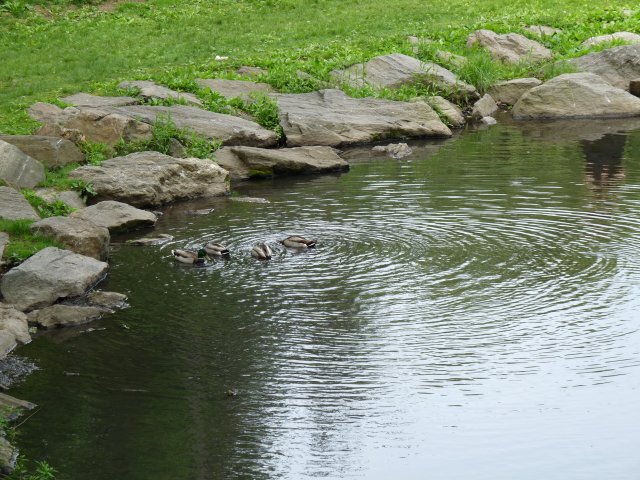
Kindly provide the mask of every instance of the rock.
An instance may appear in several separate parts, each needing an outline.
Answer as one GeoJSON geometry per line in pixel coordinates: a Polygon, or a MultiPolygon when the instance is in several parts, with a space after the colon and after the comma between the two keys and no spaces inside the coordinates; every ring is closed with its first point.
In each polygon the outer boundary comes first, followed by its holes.
{"type": "Polygon", "coordinates": [[[62,250],[55,247],[47,247],[34,255],[18,266],[8,271],[0,280],[0,290],[6,302],[14,304],[18,310],[26,311],[47,306],[62,298],[81,295],[104,277],[108,268],[108,264],[67,250],[62,250]]]}
{"type": "Polygon", "coordinates": [[[193,105],[202,106],[202,102],[194,94],[186,92],[178,92],[163,86],[158,85],[151,81],[123,81],[118,86],[118,88],[125,89],[135,89],[139,90],[141,96],[146,99],[153,99],[168,100],[183,101],[193,105]]]}
{"type": "Polygon", "coordinates": [[[574,73],[560,75],[537,87],[530,90],[521,97],[515,105],[512,111],[515,119],[596,118],[630,117],[640,115],[640,99],[621,89],[615,88],[597,75],[589,73],[574,73]]]}
{"type": "Polygon", "coordinates": [[[583,47],[589,47],[603,43],[612,42],[618,40],[634,44],[640,43],[640,35],[635,33],[627,32],[614,32],[616,33],[605,35],[591,37],[584,41],[581,45],[583,47]]]}
{"type": "Polygon", "coordinates": [[[348,97],[344,92],[337,90],[322,90],[304,94],[277,95],[280,123],[286,136],[288,146],[322,145],[335,146],[370,142],[386,138],[401,137],[449,137],[452,133],[440,120],[436,113],[424,102],[400,102],[371,98],[356,99],[348,97]]]}
{"type": "Polygon", "coordinates": [[[34,233],[39,233],[46,236],[52,237],[59,242],[67,249],[79,254],[94,258],[100,260],[104,260],[108,259],[110,235],[107,228],[96,225],[90,221],[79,218],[57,216],[43,219],[31,225],[30,230],[34,233]]]}
{"type": "Polygon", "coordinates": [[[77,145],[87,140],[85,135],[80,131],[76,129],[69,129],[53,123],[49,123],[42,126],[36,131],[36,135],[43,136],[47,136],[63,138],[77,145]]]}
{"type": "Polygon", "coordinates": [[[234,180],[277,175],[300,174],[315,174],[348,170],[349,164],[339,157],[333,148],[324,146],[309,146],[311,147],[288,148],[275,150],[250,147],[226,147],[220,150],[216,157],[221,166],[229,171],[234,180]]]}
{"type": "Polygon", "coordinates": [[[481,124],[489,126],[497,124],[497,122],[495,118],[490,116],[485,116],[480,119],[480,122],[481,124]]]}
{"type": "Polygon", "coordinates": [[[81,196],[77,192],[72,190],[64,191],[58,191],[52,188],[40,188],[35,190],[35,193],[41,198],[50,203],[58,201],[62,202],[71,208],[76,209],[81,209],[87,207],[81,196]]]}
{"type": "Polygon", "coordinates": [[[258,197],[233,197],[233,196],[228,199],[231,201],[243,203],[270,203],[270,201],[264,198],[258,197]]]}
{"type": "Polygon", "coordinates": [[[0,139],[0,179],[9,184],[18,188],[32,188],[37,184],[45,179],[44,166],[40,162],[25,154],[17,147],[0,139]]]}
{"type": "Polygon", "coordinates": [[[102,309],[104,311],[112,312],[127,307],[127,296],[118,292],[102,291],[92,291],[86,297],[86,301],[88,305],[102,309]]]}
{"type": "Polygon", "coordinates": [[[543,84],[538,78],[520,78],[512,80],[498,82],[491,87],[488,92],[496,102],[508,105],[514,105],[521,96],[530,89],[543,84]]]}
{"type": "MultiPolygon", "coordinates": [[[[11,396],[0,392],[0,411],[5,409],[4,413],[6,417],[13,419],[18,418],[20,409],[30,410],[34,410],[38,406],[36,404],[23,400],[11,396]],[[15,411],[8,414],[10,415],[6,415],[6,409],[11,409],[15,411]]],[[[25,365],[24,368],[17,367],[22,371],[23,369],[30,370],[29,365],[25,365]]],[[[8,363],[5,358],[4,366],[8,363]]],[[[3,385],[7,385],[3,382],[0,382],[3,385]]],[[[25,318],[26,321],[26,315],[25,318]]]]}
{"type": "Polygon", "coordinates": [[[41,102],[37,102],[31,106],[28,110],[28,114],[35,120],[44,124],[55,123],[57,119],[61,114],[63,110],[59,107],[55,105],[41,102]]]}
{"type": "Polygon", "coordinates": [[[22,152],[40,162],[45,166],[49,168],[57,168],[72,163],[83,163],[85,159],[83,153],[70,141],[62,138],[50,136],[28,135],[0,135],[0,140],[11,144],[19,148],[22,152]]]}
{"type": "Polygon", "coordinates": [[[242,145],[262,147],[271,147],[276,145],[278,140],[275,132],[266,129],[254,122],[234,116],[216,113],[198,108],[180,105],[174,105],[170,107],[156,106],[142,106],[112,107],[109,111],[150,124],[155,123],[157,118],[170,119],[180,129],[186,128],[208,139],[221,141],[226,145],[242,145]]]}
{"type": "Polygon", "coordinates": [[[589,54],[567,61],[572,65],[579,70],[592,73],[599,75],[612,85],[622,89],[627,89],[630,81],[640,77],[640,44],[620,46],[589,54]]]}
{"type": "Polygon", "coordinates": [[[65,104],[73,106],[92,107],[101,108],[99,107],[132,105],[139,103],[137,99],[127,96],[109,97],[97,96],[85,93],[78,93],[73,95],[65,97],[61,99],[65,104]]]}
{"type": "Polygon", "coordinates": [[[417,100],[422,100],[429,105],[441,115],[444,116],[448,125],[454,128],[459,128],[465,125],[465,119],[462,110],[456,105],[441,96],[434,96],[432,97],[422,97],[417,100]]]}
{"type": "Polygon", "coordinates": [[[0,232],[0,261],[2,259],[5,247],[8,245],[9,241],[9,236],[8,234],[4,232],[0,232]]]}
{"type": "Polygon", "coordinates": [[[27,316],[22,312],[16,309],[11,305],[0,303],[0,358],[3,358],[19,344],[25,344],[31,341],[27,320],[27,316]]]}
{"type": "Polygon", "coordinates": [[[101,308],[90,306],[79,306],[71,305],[57,304],[41,309],[32,311],[28,315],[28,320],[30,324],[35,324],[42,328],[48,329],[53,328],[79,325],[87,323],[100,318],[106,312],[101,308]]]}
{"type": "Polygon", "coordinates": [[[171,138],[169,144],[169,149],[168,154],[175,158],[187,158],[188,156],[186,148],[181,142],[174,138],[171,138]]]}
{"type": "Polygon", "coordinates": [[[137,239],[131,239],[124,242],[131,245],[140,246],[154,246],[161,245],[170,241],[174,238],[172,235],[166,234],[161,234],[157,237],[145,237],[137,239]]]}
{"type": "Polygon", "coordinates": [[[0,436],[0,471],[4,476],[10,474],[14,469],[16,465],[18,454],[18,450],[10,444],[6,438],[0,436]]]}
{"type": "Polygon", "coordinates": [[[512,33],[500,35],[490,30],[478,30],[469,35],[467,42],[467,47],[471,47],[476,43],[482,47],[486,48],[494,59],[502,61],[506,63],[517,63],[522,61],[535,62],[551,59],[553,55],[551,51],[539,43],[516,33],[512,33]]]}
{"type": "Polygon", "coordinates": [[[472,118],[479,119],[493,115],[498,109],[495,101],[490,94],[486,94],[473,105],[472,112],[472,118]]]}
{"type": "Polygon", "coordinates": [[[117,200],[139,207],[157,206],[183,199],[190,199],[207,196],[217,196],[226,195],[229,190],[228,173],[210,160],[194,158],[176,158],[152,151],[133,153],[123,157],[117,157],[103,162],[101,166],[83,166],[70,173],[69,178],[81,179],[91,184],[97,193],[96,200],[117,200]]]}
{"type": "Polygon", "coordinates": [[[552,36],[557,34],[561,34],[562,30],[548,26],[531,25],[533,26],[528,26],[524,28],[524,30],[537,36],[540,37],[552,36]]]}
{"type": "Polygon", "coordinates": [[[116,201],[103,201],[86,208],[72,213],[70,217],[88,220],[99,226],[107,228],[111,234],[132,230],[145,227],[151,227],[156,224],[157,219],[156,215],[150,212],[136,208],[128,204],[116,201]]]}
{"type": "Polygon", "coordinates": [[[466,57],[459,55],[446,51],[440,50],[436,50],[436,57],[440,60],[454,67],[458,68],[462,67],[468,63],[468,59],[466,57]]]}
{"type": "Polygon", "coordinates": [[[35,210],[23,196],[21,193],[9,187],[0,186],[0,218],[8,220],[17,220],[21,219],[32,220],[39,220],[40,218],[35,210]]]}
{"type": "Polygon", "coordinates": [[[372,152],[383,152],[388,156],[395,159],[400,159],[410,155],[413,153],[412,149],[405,143],[399,143],[395,144],[389,144],[385,146],[376,146],[372,148],[372,152]]]}
{"type": "Polygon", "coordinates": [[[640,97],[640,79],[634,79],[636,80],[631,80],[629,83],[629,92],[633,95],[637,97],[640,97]]]}
{"type": "Polygon", "coordinates": [[[461,81],[450,71],[434,63],[425,63],[415,58],[402,54],[393,54],[376,57],[366,63],[353,65],[345,70],[338,70],[331,73],[334,78],[355,87],[360,87],[366,84],[375,88],[398,88],[404,85],[417,84],[433,85],[439,88],[457,91],[459,95],[477,97],[477,93],[474,87],[461,81]]]}
{"type": "MultiPolygon", "coordinates": [[[[34,363],[22,357],[9,355],[0,361],[0,388],[7,389],[19,382],[25,377],[39,368],[34,363]]],[[[5,417],[11,420],[18,418],[19,411],[15,408],[19,408],[34,409],[36,405],[9,396],[4,394],[0,394],[0,409],[8,407],[14,409],[10,412],[5,411],[5,417]]]]}
{"type": "Polygon", "coordinates": [[[266,76],[269,72],[266,70],[258,67],[250,66],[241,66],[236,72],[237,74],[249,77],[253,77],[266,76]]]}
{"type": "Polygon", "coordinates": [[[197,84],[203,88],[208,88],[226,98],[226,99],[239,98],[245,102],[250,102],[252,94],[260,93],[265,94],[273,93],[274,89],[269,84],[263,83],[258,83],[249,81],[221,79],[196,79],[197,84]]]}
{"type": "Polygon", "coordinates": [[[65,109],[56,122],[66,129],[78,130],[91,141],[105,143],[112,146],[118,143],[121,139],[128,142],[147,141],[152,138],[152,130],[151,126],[131,116],[119,112],[115,109],[127,107],[104,107],[100,108],[82,107],[70,107],[65,109]]]}

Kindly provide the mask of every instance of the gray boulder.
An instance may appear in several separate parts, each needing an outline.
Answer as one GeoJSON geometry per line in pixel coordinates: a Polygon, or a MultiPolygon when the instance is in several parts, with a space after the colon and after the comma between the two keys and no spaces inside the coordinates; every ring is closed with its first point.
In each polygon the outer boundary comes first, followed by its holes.
{"type": "Polygon", "coordinates": [[[239,98],[246,102],[250,102],[252,94],[260,93],[265,94],[273,93],[274,89],[268,84],[240,80],[218,79],[197,79],[196,81],[202,88],[208,88],[213,91],[228,99],[239,98]]]}
{"type": "Polygon", "coordinates": [[[32,311],[28,314],[28,323],[37,325],[42,328],[46,329],[80,325],[88,323],[101,317],[106,313],[103,309],[91,306],[82,306],[58,304],[41,309],[32,311]]]}
{"type": "Polygon", "coordinates": [[[50,305],[61,298],[81,295],[104,277],[108,268],[108,264],[67,250],[63,250],[53,247],[47,247],[34,255],[18,266],[8,271],[0,280],[0,290],[6,302],[13,304],[18,310],[26,311],[50,305]]]}
{"type": "Polygon", "coordinates": [[[33,233],[39,233],[46,236],[52,237],[60,243],[67,249],[79,254],[94,258],[100,260],[105,260],[108,258],[110,237],[108,229],[97,225],[84,219],[58,216],[43,219],[31,225],[30,228],[33,233]]]}
{"type": "Polygon", "coordinates": [[[19,344],[25,344],[30,342],[31,338],[28,329],[27,316],[22,312],[16,309],[11,305],[0,303],[0,359],[3,358],[19,344]]]}
{"type": "Polygon", "coordinates": [[[97,108],[111,106],[120,106],[131,105],[139,103],[137,99],[128,96],[108,97],[98,96],[85,93],[79,93],[62,98],[61,100],[68,105],[86,107],[95,107],[97,108]]]}
{"type": "Polygon", "coordinates": [[[365,63],[353,65],[346,69],[332,72],[332,76],[338,80],[355,87],[360,87],[366,84],[376,88],[398,88],[404,85],[415,84],[433,85],[439,88],[451,90],[459,94],[473,97],[477,97],[477,93],[474,87],[461,81],[450,71],[434,63],[427,63],[403,54],[396,53],[377,57],[365,63]]]}
{"type": "Polygon", "coordinates": [[[11,144],[19,148],[22,152],[40,162],[45,166],[49,168],[57,168],[72,163],[83,163],[85,158],[83,153],[71,141],[57,137],[33,135],[0,135],[0,140],[11,144]]]}
{"type": "Polygon", "coordinates": [[[9,187],[0,186],[0,218],[8,220],[17,220],[21,219],[34,220],[38,220],[41,218],[34,209],[21,193],[9,187]]]}
{"type": "Polygon", "coordinates": [[[125,308],[127,305],[127,296],[118,292],[102,291],[92,291],[85,298],[87,305],[99,308],[106,312],[113,312],[117,310],[125,308]]]}
{"type": "Polygon", "coordinates": [[[554,35],[561,34],[563,30],[552,27],[541,25],[532,25],[530,26],[525,26],[524,30],[541,38],[554,35]]]}
{"type": "Polygon", "coordinates": [[[78,192],[71,190],[63,191],[59,191],[52,188],[39,188],[34,191],[39,197],[48,202],[51,203],[59,201],[74,209],[81,209],[86,207],[86,204],[78,192]]]}
{"type": "Polygon", "coordinates": [[[32,188],[37,184],[45,179],[44,166],[38,161],[24,153],[17,147],[0,139],[0,179],[11,185],[20,188],[32,188]]]}
{"type": "Polygon", "coordinates": [[[489,117],[493,115],[497,110],[497,105],[495,101],[492,96],[487,93],[479,100],[473,105],[472,112],[472,117],[476,119],[481,119],[484,117],[489,117]]]}
{"type": "Polygon", "coordinates": [[[280,123],[286,136],[288,146],[324,145],[331,146],[365,143],[386,138],[403,137],[448,137],[452,135],[448,127],[442,123],[438,116],[425,102],[399,102],[373,98],[355,99],[338,90],[322,90],[304,94],[277,95],[280,123]]]}
{"type": "Polygon", "coordinates": [[[454,128],[459,128],[465,126],[465,118],[461,109],[456,105],[441,96],[435,96],[431,97],[419,98],[418,100],[422,100],[428,104],[442,116],[444,117],[448,125],[454,128]]]}
{"type": "Polygon", "coordinates": [[[515,33],[504,34],[500,35],[490,30],[478,30],[469,35],[467,42],[467,48],[477,44],[486,49],[494,59],[502,61],[506,63],[517,63],[522,61],[535,62],[551,59],[554,55],[551,51],[536,41],[527,38],[522,35],[515,33]]]}
{"type": "Polygon", "coordinates": [[[62,113],[63,109],[55,105],[41,102],[38,102],[32,105],[31,105],[28,111],[29,116],[35,120],[44,124],[48,124],[55,123],[59,117],[62,113]]]}
{"type": "Polygon", "coordinates": [[[599,76],[591,73],[575,73],[573,74],[564,74],[554,78],[543,84],[530,90],[521,97],[515,105],[512,112],[515,119],[601,118],[630,117],[640,115],[640,99],[623,90],[612,86],[599,76]]]}
{"type": "Polygon", "coordinates": [[[628,89],[630,81],[640,77],[640,44],[634,45],[627,45],[616,47],[593,53],[569,60],[568,62],[580,71],[589,72],[599,75],[612,85],[622,89],[628,89]]]}
{"type": "Polygon", "coordinates": [[[496,102],[508,105],[514,105],[523,94],[529,90],[542,84],[540,80],[536,78],[521,78],[512,80],[498,82],[491,87],[488,92],[496,102]]]}
{"type": "Polygon", "coordinates": [[[103,201],[84,209],[73,212],[69,217],[85,219],[99,226],[107,228],[111,234],[123,232],[139,228],[150,227],[154,226],[157,220],[157,216],[150,212],[136,208],[128,204],[116,201],[103,201]]]}
{"type": "Polygon", "coordinates": [[[117,157],[103,162],[101,166],[83,166],[70,173],[70,178],[80,179],[92,184],[97,194],[96,200],[118,200],[139,207],[157,206],[183,199],[190,199],[207,196],[217,196],[226,195],[229,190],[228,173],[210,160],[194,158],[176,158],[153,151],[133,153],[123,157],[117,157]]]}
{"type": "Polygon", "coordinates": [[[139,90],[141,96],[146,99],[153,99],[168,100],[183,101],[190,104],[201,106],[202,102],[194,94],[186,92],[179,92],[157,84],[151,81],[123,81],[117,86],[122,89],[135,89],[139,90]]]}
{"type": "Polygon", "coordinates": [[[194,107],[179,105],[174,105],[170,107],[156,106],[139,106],[115,107],[109,110],[115,113],[150,124],[155,123],[158,118],[165,119],[169,118],[178,128],[190,130],[208,139],[221,141],[226,145],[241,145],[263,147],[271,147],[276,145],[278,140],[275,132],[266,129],[254,122],[231,115],[220,114],[194,107]]]}
{"type": "Polygon", "coordinates": [[[640,35],[635,33],[627,32],[616,32],[612,34],[603,35],[599,36],[591,37],[584,41],[581,45],[583,47],[589,47],[603,43],[612,42],[618,40],[634,44],[640,43],[640,35]]]}
{"type": "Polygon", "coordinates": [[[333,148],[324,146],[311,146],[309,147],[287,148],[278,150],[249,147],[225,147],[217,153],[216,158],[219,164],[230,172],[234,180],[277,175],[302,174],[315,174],[348,170],[349,164],[341,158],[333,148]]]}

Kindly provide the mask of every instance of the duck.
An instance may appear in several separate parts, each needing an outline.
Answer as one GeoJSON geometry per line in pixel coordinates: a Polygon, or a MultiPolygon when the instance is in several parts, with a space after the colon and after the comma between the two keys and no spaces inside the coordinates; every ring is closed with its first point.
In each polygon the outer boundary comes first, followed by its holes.
{"type": "Polygon", "coordinates": [[[208,242],[202,247],[208,255],[228,257],[230,253],[228,249],[220,243],[208,242]]]}
{"type": "Polygon", "coordinates": [[[259,260],[266,260],[272,258],[272,251],[269,246],[264,243],[259,243],[254,245],[250,254],[255,258],[259,260]]]}
{"type": "Polygon", "coordinates": [[[307,239],[301,236],[297,236],[293,235],[295,236],[290,236],[280,241],[284,246],[292,248],[310,248],[315,247],[317,242],[314,240],[307,239]]]}
{"type": "Polygon", "coordinates": [[[170,251],[176,260],[182,263],[189,264],[199,265],[204,263],[206,258],[208,258],[207,253],[202,247],[196,252],[178,249],[170,251]]]}

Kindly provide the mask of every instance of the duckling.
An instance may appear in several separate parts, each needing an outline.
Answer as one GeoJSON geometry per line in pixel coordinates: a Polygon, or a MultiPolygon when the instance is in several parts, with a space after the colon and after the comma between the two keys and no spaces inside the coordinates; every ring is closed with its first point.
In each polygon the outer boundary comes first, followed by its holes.
{"type": "Polygon", "coordinates": [[[207,252],[201,248],[196,252],[178,249],[170,251],[176,260],[182,263],[199,265],[204,263],[207,256],[207,252]]]}
{"type": "Polygon", "coordinates": [[[218,243],[210,242],[203,246],[203,250],[204,249],[208,255],[218,256],[222,256],[227,257],[230,253],[228,249],[224,246],[218,243]]]}
{"type": "Polygon", "coordinates": [[[294,248],[311,248],[316,246],[316,241],[314,240],[307,239],[301,236],[290,236],[279,242],[287,247],[294,248]]]}
{"type": "Polygon", "coordinates": [[[269,246],[264,243],[258,243],[252,248],[251,255],[255,258],[259,260],[266,260],[272,258],[272,251],[269,246]]]}

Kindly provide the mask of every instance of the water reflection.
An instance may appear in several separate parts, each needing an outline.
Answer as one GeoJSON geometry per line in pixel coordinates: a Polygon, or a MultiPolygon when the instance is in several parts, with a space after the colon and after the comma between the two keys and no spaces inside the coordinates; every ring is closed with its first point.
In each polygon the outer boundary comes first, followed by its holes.
{"type": "Polygon", "coordinates": [[[606,134],[596,140],[581,140],[580,143],[585,159],[585,176],[588,184],[598,188],[613,186],[620,184],[624,181],[625,175],[622,160],[625,149],[627,136],[620,134],[606,134]]]}

